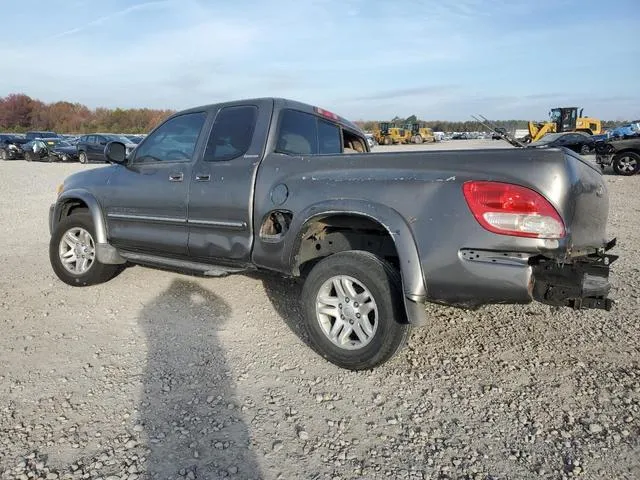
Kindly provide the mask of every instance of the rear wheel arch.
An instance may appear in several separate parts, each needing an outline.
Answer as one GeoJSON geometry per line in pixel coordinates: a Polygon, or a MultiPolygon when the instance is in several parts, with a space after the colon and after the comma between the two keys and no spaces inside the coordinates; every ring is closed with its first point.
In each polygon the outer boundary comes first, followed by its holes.
{"type": "Polygon", "coordinates": [[[369,226],[382,237],[391,239],[397,258],[395,263],[401,274],[405,294],[417,299],[426,297],[426,287],[417,247],[410,228],[399,213],[389,207],[368,202],[363,205],[358,202],[333,201],[328,203],[323,207],[311,206],[305,214],[295,216],[291,228],[292,232],[297,232],[295,238],[288,249],[289,253],[284,258],[288,258],[290,270],[294,276],[299,276],[305,272],[304,264],[308,262],[307,267],[312,266],[314,261],[325,256],[320,254],[314,258],[300,257],[303,250],[303,240],[311,228],[319,228],[319,224],[328,221],[330,226],[336,227],[343,224],[345,220],[352,219],[357,220],[356,226],[369,226]],[[304,219],[296,221],[298,217],[304,219]]]}

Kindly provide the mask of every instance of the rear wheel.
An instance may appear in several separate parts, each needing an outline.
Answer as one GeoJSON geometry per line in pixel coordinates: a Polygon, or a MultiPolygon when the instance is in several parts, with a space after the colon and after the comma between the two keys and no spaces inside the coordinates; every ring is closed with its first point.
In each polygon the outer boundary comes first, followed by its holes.
{"type": "Polygon", "coordinates": [[[26,151],[28,152],[25,152],[24,157],[26,161],[31,162],[37,160],[37,158],[34,152],[30,151],[26,151]]]}
{"type": "Polygon", "coordinates": [[[62,219],[51,236],[49,248],[50,263],[58,278],[69,285],[76,286],[87,286],[105,282],[113,278],[119,270],[119,266],[103,264],[98,261],[96,253],[95,228],[90,214],[85,212],[78,212],[62,219]]]}
{"type": "Polygon", "coordinates": [[[613,168],[616,173],[620,175],[629,176],[636,174],[640,169],[640,155],[636,153],[632,152],[621,152],[614,156],[613,161],[613,168]]]}
{"type": "Polygon", "coordinates": [[[414,138],[414,143],[417,144],[421,144],[423,143],[423,139],[422,139],[421,135],[416,135],[414,138]]]}
{"type": "Polygon", "coordinates": [[[88,160],[86,152],[83,151],[79,153],[79,162],[83,164],[85,164],[89,161],[88,160]]]}
{"type": "Polygon", "coordinates": [[[331,255],[314,266],[305,281],[302,297],[305,327],[312,345],[317,352],[330,362],[340,367],[352,370],[370,369],[382,364],[394,356],[405,344],[410,332],[410,327],[407,323],[402,299],[400,275],[390,263],[368,252],[362,251],[348,251],[331,255]]]}
{"type": "Polygon", "coordinates": [[[583,145],[580,149],[580,154],[582,155],[586,155],[590,153],[591,149],[587,145],[583,145]]]}
{"type": "Polygon", "coordinates": [[[386,145],[391,145],[393,142],[392,138],[388,136],[386,136],[385,138],[384,136],[383,144],[386,145]]]}

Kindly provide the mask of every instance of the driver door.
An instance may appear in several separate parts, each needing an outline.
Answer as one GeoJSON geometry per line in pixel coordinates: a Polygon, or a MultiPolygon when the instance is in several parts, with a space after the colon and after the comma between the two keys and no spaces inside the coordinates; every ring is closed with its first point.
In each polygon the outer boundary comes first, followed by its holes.
{"type": "Polygon", "coordinates": [[[109,240],[115,246],[124,250],[179,256],[186,256],[188,239],[187,210],[188,186],[192,170],[192,162],[201,150],[201,135],[208,113],[202,111],[187,113],[172,117],[152,132],[135,150],[133,156],[125,166],[118,166],[110,182],[105,206],[109,240]]]}

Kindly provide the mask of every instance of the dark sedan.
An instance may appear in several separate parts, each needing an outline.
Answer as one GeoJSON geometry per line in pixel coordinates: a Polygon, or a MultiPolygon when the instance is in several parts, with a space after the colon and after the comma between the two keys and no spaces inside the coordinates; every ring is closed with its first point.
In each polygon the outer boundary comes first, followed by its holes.
{"type": "Polygon", "coordinates": [[[568,132],[566,133],[555,133],[547,134],[539,140],[531,143],[527,145],[527,148],[541,148],[564,147],[569,149],[579,154],[584,155],[591,153],[595,149],[596,141],[593,136],[582,132],[568,132]]]}
{"type": "Polygon", "coordinates": [[[50,155],[54,157],[58,160],[65,162],[74,161],[78,161],[79,159],[77,146],[70,143],[66,141],[59,141],[50,150],[50,155]]]}

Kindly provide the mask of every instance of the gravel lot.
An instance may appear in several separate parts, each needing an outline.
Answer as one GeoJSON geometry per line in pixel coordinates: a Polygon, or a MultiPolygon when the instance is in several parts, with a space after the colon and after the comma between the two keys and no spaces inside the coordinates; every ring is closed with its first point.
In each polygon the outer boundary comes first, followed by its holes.
{"type": "MultiPolygon", "coordinates": [[[[541,305],[488,307],[475,312],[430,306],[431,325],[413,332],[408,349],[375,372],[350,373],[330,365],[309,350],[297,326],[299,288],[294,282],[258,275],[203,279],[138,267],[129,268],[108,284],[81,289],[69,287],[55,278],[48,261],[48,207],[55,197],[55,187],[68,174],[89,166],[16,162],[0,162],[0,330],[0,479],[79,479],[130,480],[152,478],[372,479],[376,478],[501,479],[543,478],[640,479],[640,295],[638,252],[640,244],[640,177],[606,176],[611,196],[610,235],[618,237],[618,259],[613,268],[614,297],[618,302],[612,312],[555,310],[541,305]]],[[[505,142],[456,141],[446,144],[386,149],[507,146],[505,142]]]]}

